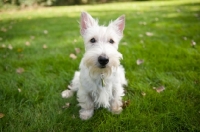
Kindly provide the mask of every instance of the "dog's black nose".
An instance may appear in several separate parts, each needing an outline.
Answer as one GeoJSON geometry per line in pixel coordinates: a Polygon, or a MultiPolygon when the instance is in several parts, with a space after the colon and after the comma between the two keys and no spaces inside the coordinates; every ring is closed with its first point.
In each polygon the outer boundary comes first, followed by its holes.
{"type": "Polygon", "coordinates": [[[98,59],[99,64],[100,62],[101,68],[105,68],[106,64],[109,62],[109,58],[105,56],[99,56],[98,59]]]}

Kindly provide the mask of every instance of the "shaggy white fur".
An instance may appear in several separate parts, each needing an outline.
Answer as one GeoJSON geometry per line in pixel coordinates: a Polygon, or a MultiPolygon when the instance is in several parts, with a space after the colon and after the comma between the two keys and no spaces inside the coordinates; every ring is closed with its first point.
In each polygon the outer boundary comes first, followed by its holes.
{"type": "Polygon", "coordinates": [[[122,59],[122,54],[117,51],[119,42],[123,36],[123,32],[125,25],[125,17],[124,15],[109,24],[107,27],[98,25],[98,21],[92,18],[91,15],[86,12],[81,12],[81,18],[80,25],[81,27],[80,32],[83,37],[86,51],[81,61],[80,66],[80,71],[76,71],[71,85],[68,90],[62,91],[62,97],[67,98],[73,95],[73,93],[77,91],[77,99],[82,109],[79,111],[81,119],[86,120],[93,116],[94,108],[104,107],[109,109],[112,113],[119,114],[122,110],[122,97],[124,94],[123,85],[127,85],[127,82],[125,78],[125,73],[124,69],[120,64],[120,59],[122,59]]]}

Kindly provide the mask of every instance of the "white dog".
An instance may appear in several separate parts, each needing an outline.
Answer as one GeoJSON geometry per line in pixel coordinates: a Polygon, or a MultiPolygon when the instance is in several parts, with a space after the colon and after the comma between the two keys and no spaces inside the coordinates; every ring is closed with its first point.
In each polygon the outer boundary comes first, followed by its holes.
{"type": "Polygon", "coordinates": [[[65,98],[71,97],[76,90],[77,92],[77,99],[79,103],[79,106],[81,106],[81,110],[79,111],[81,119],[86,120],[93,116],[94,108],[98,108],[102,106],[109,109],[112,113],[119,114],[122,110],[122,97],[124,94],[123,85],[127,85],[127,82],[125,78],[125,74],[124,69],[120,64],[120,59],[122,59],[122,54],[117,51],[119,42],[123,36],[123,32],[125,25],[125,16],[123,15],[114,21],[110,23],[107,27],[98,25],[98,21],[92,18],[91,15],[86,12],[82,12],[81,15],[80,28],[81,26],[80,32],[84,40],[85,48],[85,53],[81,61],[80,66],[80,71],[76,71],[70,87],[68,88],[71,90],[66,90],[62,92],[62,97],[65,98]]]}

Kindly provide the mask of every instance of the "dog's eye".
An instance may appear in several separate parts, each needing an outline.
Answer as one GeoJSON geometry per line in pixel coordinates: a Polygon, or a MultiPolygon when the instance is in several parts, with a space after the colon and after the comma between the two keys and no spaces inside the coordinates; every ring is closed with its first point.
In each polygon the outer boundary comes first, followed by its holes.
{"type": "Polygon", "coordinates": [[[95,43],[96,41],[95,37],[94,39],[93,37],[90,41],[91,43],[95,43]]]}
{"type": "Polygon", "coordinates": [[[114,42],[112,38],[111,40],[110,38],[109,43],[113,44],[114,42]]]}

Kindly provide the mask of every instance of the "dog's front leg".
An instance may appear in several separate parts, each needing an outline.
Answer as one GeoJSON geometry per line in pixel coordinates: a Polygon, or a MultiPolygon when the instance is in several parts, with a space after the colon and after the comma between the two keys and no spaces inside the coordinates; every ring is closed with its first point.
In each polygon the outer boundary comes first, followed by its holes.
{"type": "Polygon", "coordinates": [[[93,102],[91,97],[90,97],[89,93],[84,90],[81,88],[77,91],[79,92],[77,93],[79,105],[81,106],[81,110],[79,111],[80,117],[81,119],[86,120],[92,117],[94,112],[94,102],[93,102]]]}
{"type": "Polygon", "coordinates": [[[113,98],[110,103],[111,107],[110,109],[112,113],[116,114],[120,114],[123,109],[122,108],[123,103],[122,102],[122,96],[124,95],[123,91],[123,87],[118,86],[118,87],[113,89],[113,98]]]}

